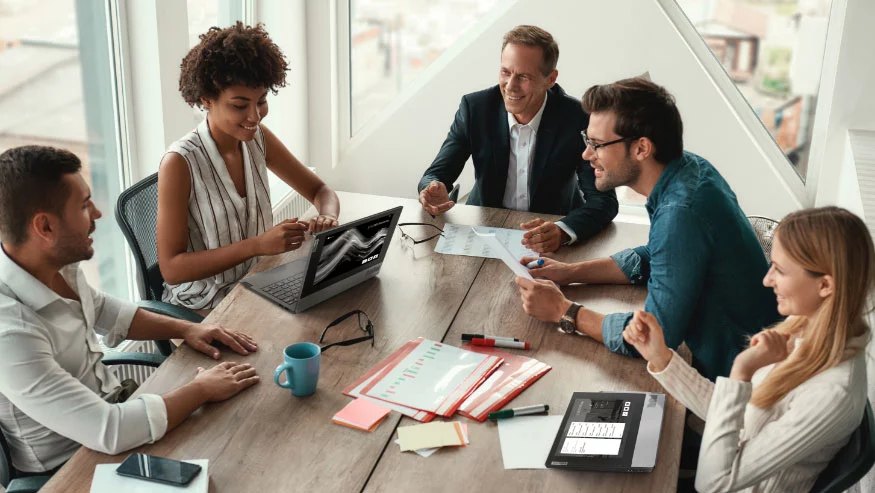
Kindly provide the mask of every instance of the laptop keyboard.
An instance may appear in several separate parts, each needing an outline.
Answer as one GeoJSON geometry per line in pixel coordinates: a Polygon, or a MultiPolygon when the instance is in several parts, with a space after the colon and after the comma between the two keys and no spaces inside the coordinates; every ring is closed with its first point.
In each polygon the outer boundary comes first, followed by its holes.
{"type": "Polygon", "coordinates": [[[262,291],[288,304],[296,303],[299,299],[304,279],[305,273],[300,273],[293,276],[273,283],[262,288],[262,291]]]}

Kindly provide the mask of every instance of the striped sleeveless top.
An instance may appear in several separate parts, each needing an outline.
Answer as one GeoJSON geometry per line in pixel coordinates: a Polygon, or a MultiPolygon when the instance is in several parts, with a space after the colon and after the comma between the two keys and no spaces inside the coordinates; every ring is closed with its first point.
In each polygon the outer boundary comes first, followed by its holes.
{"type": "MultiPolygon", "coordinates": [[[[194,252],[223,247],[261,234],[273,226],[272,210],[268,185],[263,133],[259,127],[253,140],[242,143],[246,197],[240,197],[223,160],[211,135],[205,118],[198,127],[178,141],[170,145],[167,151],[181,155],[188,164],[191,186],[188,203],[188,219],[189,237],[187,252],[194,252]]],[[[255,263],[256,258],[252,258],[225,271],[205,279],[173,285],[164,283],[163,301],[192,309],[210,309],[216,307],[233,287],[255,263]]]]}

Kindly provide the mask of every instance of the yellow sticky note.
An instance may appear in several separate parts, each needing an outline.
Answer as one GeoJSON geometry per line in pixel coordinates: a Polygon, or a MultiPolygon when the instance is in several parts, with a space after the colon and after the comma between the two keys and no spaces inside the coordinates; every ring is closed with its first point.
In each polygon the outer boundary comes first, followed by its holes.
{"type": "Polygon", "coordinates": [[[465,441],[460,422],[435,422],[425,424],[402,427],[397,428],[401,451],[417,450],[427,448],[464,445],[465,441]]]}

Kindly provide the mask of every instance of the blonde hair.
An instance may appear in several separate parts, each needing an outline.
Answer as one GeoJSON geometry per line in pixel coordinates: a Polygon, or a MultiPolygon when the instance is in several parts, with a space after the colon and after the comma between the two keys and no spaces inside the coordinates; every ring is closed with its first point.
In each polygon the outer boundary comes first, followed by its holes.
{"type": "Polygon", "coordinates": [[[848,348],[848,340],[868,333],[869,329],[863,319],[868,310],[866,306],[875,281],[875,254],[870,233],[861,219],[847,210],[836,207],[825,207],[798,211],[790,214],[777,227],[775,234],[790,259],[804,268],[813,276],[831,275],[834,283],[834,292],[825,299],[812,317],[791,317],[775,326],[776,330],[791,336],[804,336],[794,352],[785,360],[777,365],[754,390],[750,403],[761,408],[769,408],[801,383],[855,355],[859,348],[848,348]]]}

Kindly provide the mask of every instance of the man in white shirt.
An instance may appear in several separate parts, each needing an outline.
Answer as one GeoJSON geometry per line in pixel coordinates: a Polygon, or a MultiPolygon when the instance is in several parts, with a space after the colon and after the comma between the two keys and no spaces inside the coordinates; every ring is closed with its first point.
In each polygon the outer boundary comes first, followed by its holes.
{"type": "Polygon", "coordinates": [[[217,360],[221,352],[211,344],[219,341],[243,356],[258,349],[254,341],[247,335],[210,324],[194,324],[151,313],[90,288],[77,262],[93,257],[91,234],[101,214],[91,199],[90,190],[80,173],[80,160],[68,151],[40,146],[27,146],[7,150],[0,157],[0,334],[0,426],[11,450],[13,468],[23,473],[51,472],[67,461],[80,445],[112,455],[159,439],[205,403],[225,400],[259,381],[252,365],[225,362],[201,372],[190,382],[162,396],[144,394],[126,402],[119,402],[120,383],[112,371],[102,365],[98,333],[111,348],[124,340],[181,339],[195,349],[217,360]]]}
{"type": "Polygon", "coordinates": [[[549,33],[537,27],[522,25],[506,33],[503,40],[498,85],[463,97],[448,135],[436,157],[419,182],[419,198],[424,210],[433,215],[441,214],[455,205],[448,193],[470,157],[474,164],[476,180],[467,204],[565,216],[556,222],[538,218],[520,225],[525,231],[522,243],[538,253],[553,252],[562,245],[584,240],[601,231],[617,214],[618,204],[614,190],[599,191],[596,187],[593,169],[581,156],[585,147],[580,132],[587,128],[588,118],[578,100],[570,97],[555,83],[557,78],[558,45],[549,33]]]}

